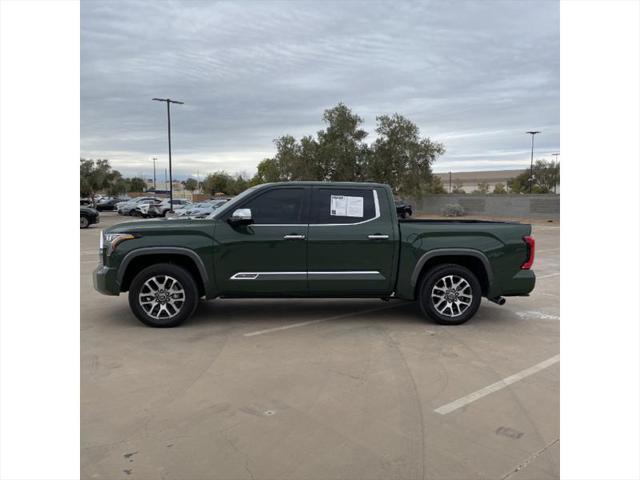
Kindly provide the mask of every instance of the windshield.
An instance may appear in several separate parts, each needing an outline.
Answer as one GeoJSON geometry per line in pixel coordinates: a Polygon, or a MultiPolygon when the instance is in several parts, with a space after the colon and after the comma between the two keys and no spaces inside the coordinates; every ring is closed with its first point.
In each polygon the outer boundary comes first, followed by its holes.
{"type": "Polygon", "coordinates": [[[232,199],[225,203],[223,205],[212,212],[207,218],[213,219],[214,218],[218,218],[224,214],[229,211],[233,211],[239,203],[250,194],[256,190],[260,186],[254,186],[244,191],[236,196],[232,199]]]}

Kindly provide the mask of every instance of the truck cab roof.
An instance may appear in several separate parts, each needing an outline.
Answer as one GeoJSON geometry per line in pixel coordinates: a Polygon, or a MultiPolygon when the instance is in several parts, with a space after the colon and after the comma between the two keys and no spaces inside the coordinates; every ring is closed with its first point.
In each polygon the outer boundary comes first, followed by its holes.
{"type": "Polygon", "coordinates": [[[386,184],[374,182],[346,182],[324,181],[291,181],[287,182],[275,182],[258,185],[257,188],[263,188],[269,186],[277,186],[281,185],[292,186],[318,186],[335,187],[352,188],[381,187],[388,188],[386,184]]]}

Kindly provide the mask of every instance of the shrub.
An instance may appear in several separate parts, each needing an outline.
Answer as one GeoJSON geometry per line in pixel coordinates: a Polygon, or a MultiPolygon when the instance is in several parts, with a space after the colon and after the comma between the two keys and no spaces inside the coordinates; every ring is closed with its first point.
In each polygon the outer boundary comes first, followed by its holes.
{"type": "Polygon", "coordinates": [[[505,194],[507,193],[505,187],[506,186],[502,183],[497,183],[494,187],[493,193],[496,194],[505,194]]]}
{"type": "Polygon", "coordinates": [[[448,217],[459,217],[464,216],[465,212],[463,207],[459,204],[448,204],[443,207],[442,211],[442,215],[448,217]]]}

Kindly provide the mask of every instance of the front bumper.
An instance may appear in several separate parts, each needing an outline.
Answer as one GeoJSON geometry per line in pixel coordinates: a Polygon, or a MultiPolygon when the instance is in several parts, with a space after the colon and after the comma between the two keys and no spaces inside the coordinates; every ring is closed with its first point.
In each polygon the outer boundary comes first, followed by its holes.
{"type": "Polygon", "coordinates": [[[117,280],[117,270],[100,264],[93,272],[93,287],[100,293],[106,295],[115,296],[119,295],[120,291],[119,284],[117,280]]]}

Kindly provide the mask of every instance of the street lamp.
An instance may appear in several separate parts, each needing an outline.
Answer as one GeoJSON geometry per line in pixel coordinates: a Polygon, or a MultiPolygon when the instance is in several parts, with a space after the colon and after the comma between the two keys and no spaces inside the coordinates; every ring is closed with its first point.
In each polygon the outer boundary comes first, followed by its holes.
{"type": "Polygon", "coordinates": [[[170,109],[170,104],[184,104],[184,102],[176,101],[169,98],[164,99],[160,98],[153,98],[152,101],[157,101],[166,102],[167,108],[168,139],[169,163],[169,175],[170,197],[170,212],[173,212],[173,199],[172,190],[173,192],[172,183],[172,167],[171,144],[171,132],[170,109]]]}
{"type": "Polygon", "coordinates": [[[156,192],[156,163],[157,159],[155,156],[153,159],[153,181],[154,195],[156,192]]]}
{"type": "Polygon", "coordinates": [[[531,135],[531,156],[530,177],[530,181],[529,179],[530,185],[529,191],[530,195],[532,193],[533,179],[533,162],[534,142],[534,138],[536,134],[541,133],[540,131],[527,131],[526,133],[531,135]]]}

